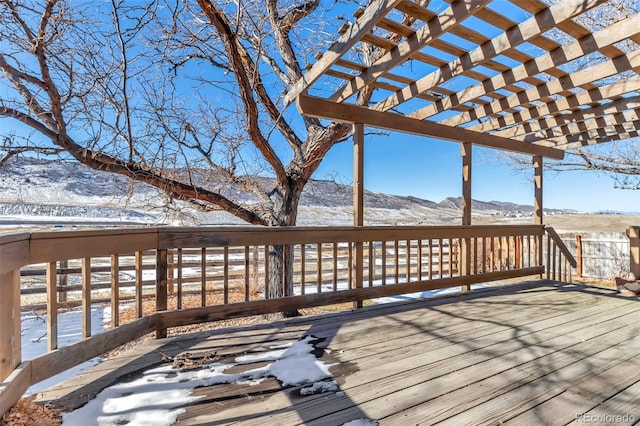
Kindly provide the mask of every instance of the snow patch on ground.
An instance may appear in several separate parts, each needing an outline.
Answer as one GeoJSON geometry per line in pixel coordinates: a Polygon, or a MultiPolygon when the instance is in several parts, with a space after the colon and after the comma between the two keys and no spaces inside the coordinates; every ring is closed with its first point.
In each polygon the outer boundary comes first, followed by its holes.
{"type": "Polygon", "coordinates": [[[140,425],[170,425],[176,422],[177,417],[185,411],[184,406],[201,398],[192,395],[194,388],[222,384],[243,384],[256,385],[268,377],[274,377],[285,386],[311,384],[310,388],[338,389],[336,382],[322,382],[330,376],[329,366],[312,355],[315,350],[313,344],[318,340],[312,336],[307,336],[291,344],[273,347],[269,351],[236,357],[233,363],[212,363],[199,370],[182,371],[171,366],[164,366],[148,370],[139,378],[127,383],[120,383],[106,388],[84,406],[74,411],[63,415],[63,424],[72,426],[125,424],[129,426],[140,425]],[[233,374],[224,373],[230,368],[240,365],[246,365],[265,361],[274,361],[268,365],[233,374]]]}

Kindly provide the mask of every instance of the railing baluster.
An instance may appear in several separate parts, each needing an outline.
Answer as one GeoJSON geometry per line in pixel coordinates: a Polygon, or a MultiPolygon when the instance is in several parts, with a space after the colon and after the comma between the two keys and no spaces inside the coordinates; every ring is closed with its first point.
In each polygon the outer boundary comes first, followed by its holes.
{"type": "Polygon", "coordinates": [[[317,293],[321,293],[322,291],[322,243],[317,243],[316,248],[317,246],[317,268],[316,266],[317,272],[317,293]]]}
{"type": "Polygon", "coordinates": [[[58,348],[57,317],[58,313],[57,292],[57,262],[48,262],[46,266],[47,296],[47,331],[48,341],[47,348],[49,352],[58,348]]]}
{"type": "Polygon", "coordinates": [[[556,246],[557,245],[553,244],[552,249],[552,277],[554,281],[557,280],[556,269],[556,259],[557,255],[556,250],[556,246]]]}
{"type": "Polygon", "coordinates": [[[411,242],[412,241],[408,240],[406,241],[407,247],[407,252],[405,256],[405,258],[407,261],[407,278],[404,282],[411,282],[411,242]]]}
{"type": "Polygon", "coordinates": [[[386,241],[382,241],[381,244],[382,254],[381,277],[381,281],[382,285],[386,285],[386,279],[387,271],[386,273],[387,262],[387,258],[386,241]]]}
{"type": "Polygon", "coordinates": [[[244,271],[245,269],[244,278],[244,300],[249,302],[250,284],[250,247],[245,245],[244,250],[244,271]]]}
{"type": "Polygon", "coordinates": [[[506,270],[511,270],[512,266],[511,259],[512,251],[511,236],[507,236],[506,239],[507,256],[506,257],[506,270]]]}
{"type": "Polygon", "coordinates": [[[348,241],[347,246],[347,274],[348,288],[350,289],[354,288],[353,278],[353,250],[352,243],[348,241]]]}
{"type": "Polygon", "coordinates": [[[332,247],[333,253],[332,263],[333,273],[333,290],[337,292],[338,282],[338,246],[337,242],[334,242],[332,247]]]}
{"type": "Polygon", "coordinates": [[[306,290],[305,288],[306,282],[306,244],[302,243],[300,249],[300,266],[301,294],[304,295],[306,290]]]}
{"type": "Polygon", "coordinates": [[[547,235],[547,255],[546,270],[547,279],[551,279],[551,237],[547,235]]]}
{"type": "Polygon", "coordinates": [[[182,248],[177,249],[177,309],[182,309],[183,301],[183,284],[182,280],[183,276],[183,257],[182,248]]]}
{"type": "MultiPolygon", "coordinates": [[[[201,272],[201,306],[206,306],[206,302],[207,290],[206,286],[207,280],[207,248],[202,246],[201,251],[201,264],[200,268],[201,272]]],[[[245,292],[245,300],[248,300],[248,281],[249,277],[248,250],[248,246],[245,249],[245,286],[247,290],[245,292]]]]}
{"type": "Polygon", "coordinates": [[[137,318],[141,318],[143,314],[143,253],[140,251],[136,251],[134,256],[135,268],[135,309],[137,318]]]}
{"type": "Polygon", "coordinates": [[[494,237],[490,237],[489,260],[489,264],[490,266],[489,271],[491,272],[496,271],[496,266],[495,261],[496,257],[495,246],[495,242],[496,238],[494,237]]]}
{"type": "Polygon", "coordinates": [[[486,268],[487,260],[487,247],[486,240],[487,242],[487,237],[482,237],[481,242],[482,240],[482,248],[481,246],[482,252],[482,261],[481,259],[482,265],[481,270],[482,274],[487,272],[487,266],[486,268]]]}
{"type": "Polygon", "coordinates": [[[375,274],[375,252],[374,243],[373,241],[369,241],[369,246],[368,244],[369,249],[368,254],[368,279],[369,287],[373,287],[373,282],[375,274]]]}
{"type": "Polygon", "coordinates": [[[394,283],[397,284],[399,283],[399,241],[395,239],[394,244],[394,283]]]}
{"type": "Polygon", "coordinates": [[[168,290],[169,294],[174,294],[175,290],[175,284],[174,280],[175,276],[175,260],[174,256],[175,254],[174,250],[167,250],[168,274],[168,290]]]}
{"type": "Polygon", "coordinates": [[[429,280],[432,280],[434,275],[433,260],[434,253],[433,252],[433,239],[429,239],[428,242],[429,246],[428,247],[428,270],[429,280]]]}
{"type": "Polygon", "coordinates": [[[111,257],[111,326],[115,328],[115,327],[119,326],[119,297],[120,299],[119,290],[119,255],[114,253],[111,257]]]}
{"type": "Polygon", "coordinates": [[[438,278],[443,278],[443,259],[444,261],[443,252],[443,239],[439,237],[438,244],[438,278]]]}
{"type": "Polygon", "coordinates": [[[223,277],[224,299],[224,304],[229,304],[229,247],[225,245],[223,253],[224,262],[223,271],[223,277]]]}
{"type": "MultiPolygon", "coordinates": [[[[156,311],[162,311],[167,310],[168,304],[168,281],[168,254],[166,249],[158,249],[156,253],[156,311]]],[[[166,328],[156,328],[156,338],[163,338],[167,337],[167,332],[166,328]]]]}
{"type": "MultiPolygon", "coordinates": [[[[83,338],[91,337],[91,296],[91,258],[83,258],[82,261],[81,271],[82,287],[82,334],[83,338]]],[[[136,278],[138,273],[136,270],[136,278]]]]}
{"type": "Polygon", "coordinates": [[[417,256],[416,254],[417,260],[417,269],[416,273],[418,281],[422,281],[422,240],[420,239],[418,240],[417,241],[417,256]]]}
{"type": "Polygon", "coordinates": [[[449,277],[453,277],[454,274],[453,267],[452,253],[453,247],[453,239],[449,237],[448,242],[448,266],[449,277]]]}
{"type": "Polygon", "coordinates": [[[264,298],[266,299],[270,299],[269,290],[269,245],[265,245],[264,248],[264,298]]]}

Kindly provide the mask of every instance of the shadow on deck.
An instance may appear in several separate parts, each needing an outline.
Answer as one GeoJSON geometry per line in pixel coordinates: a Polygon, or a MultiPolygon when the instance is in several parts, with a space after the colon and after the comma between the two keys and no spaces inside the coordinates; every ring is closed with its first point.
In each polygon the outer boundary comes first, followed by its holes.
{"type": "Polygon", "coordinates": [[[340,425],[355,419],[370,419],[380,424],[500,424],[565,424],[577,421],[623,424],[634,424],[640,420],[640,306],[638,298],[623,298],[610,290],[546,281],[537,281],[474,291],[461,295],[373,306],[356,311],[290,319],[272,323],[210,332],[145,343],[41,395],[40,400],[52,400],[61,405],[78,405],[109,384],[159,364],[163,354],[172,356],[182,352],[216,351],[220,360],[231,360],[239,354],[293,342],[309,335],[320,338],[320,359],[331,366],[329,371],[339,387],[338,391],[302,396],[299,385],[284,387],[274,378],[268,378],[258,385],[222,384],[198,388],[193,392],[202,398],[190,404],[178,418],[179,424],[315,424],[340,425]]]}

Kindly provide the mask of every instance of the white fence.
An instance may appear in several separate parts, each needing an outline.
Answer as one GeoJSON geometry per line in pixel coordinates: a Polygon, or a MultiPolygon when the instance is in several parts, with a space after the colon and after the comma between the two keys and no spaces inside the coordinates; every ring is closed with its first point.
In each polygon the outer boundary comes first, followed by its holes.
{"type": "Polygon", "coordinates": [[[625,232],[574,233],[560,232],[561,239],[567,246],[578,262],[577,275],[588,278],[612,279],[617,276],[627,276],[630,266],[630,242],[625,232]]]}

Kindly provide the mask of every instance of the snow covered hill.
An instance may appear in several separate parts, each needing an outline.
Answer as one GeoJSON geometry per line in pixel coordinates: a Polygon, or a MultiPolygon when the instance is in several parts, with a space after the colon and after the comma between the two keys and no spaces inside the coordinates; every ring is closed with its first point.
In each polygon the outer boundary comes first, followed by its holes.
{"type": "MultiPolygon", "coordinates": [[[[53,162],[28,158],[11,159],[0,168],[0,225],[59,224],[188,225],[243,224],[240,220],[225,212],[202,213],[182,203],[168,200],[157,189],[145,184],[131,181],[118,175],[95,171],[78,163],[66,162],[53,162]]],[[[439,203],[414,197],[398,196],[365,191],[366,224],[387,224],[394,225],[459,223],[461,202],[459,198],[448,198],[439,203]]],[[[302,196],[298,225],[349,225],[352,220],[352,187],[329,181],[314,180],[308,184],[302,196]]],[[[511,203],[474,201],[474,215],[511,217],[532,215],[532,206],[522,206],[511,203]]],[[[228,192],[243,200],[241,193],[233,188],[224,188],[228,192]]],[[[251,201],[245,196],[244,201],[251,201]]]]}

